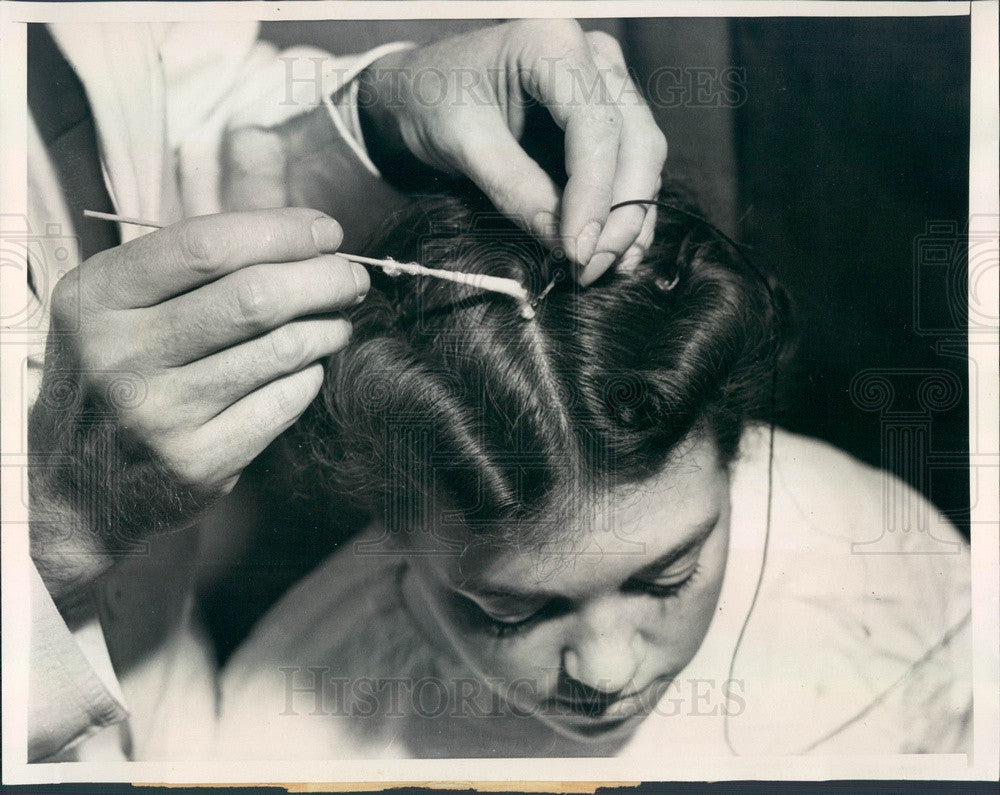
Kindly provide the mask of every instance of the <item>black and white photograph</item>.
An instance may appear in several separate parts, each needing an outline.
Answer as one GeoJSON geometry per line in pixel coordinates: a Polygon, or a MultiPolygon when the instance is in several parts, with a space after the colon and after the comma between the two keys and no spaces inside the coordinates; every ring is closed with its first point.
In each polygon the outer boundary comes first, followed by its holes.
{"type": "Polygon", "coordinates": [[[996,1],[966,3],[2,3],[0,26],[3,421],[3,782],[472,782],[895,778],[997,780],[1000,752],[998,626],[998,158],[996,1]]]}

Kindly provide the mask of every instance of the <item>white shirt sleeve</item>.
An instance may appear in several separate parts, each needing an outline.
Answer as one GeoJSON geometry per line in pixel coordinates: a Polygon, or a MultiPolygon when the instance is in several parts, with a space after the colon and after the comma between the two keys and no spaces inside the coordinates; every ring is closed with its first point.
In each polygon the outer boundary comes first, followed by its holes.
{"type": "Polygon", "coordinates": [[[412,46],[408,43],[390,43],[359,55],[337,57],[314,47],[295,47],[280,51],[274,45],[257,39],[257,23],[189,23],[167,26],[160,31],[160,55],[164,69],[167,116],[168,143],[177,153],[185,215],[219,211],[224,206],[220,193],[223,147],[226,133],[236,128],[269,128],[326,104],[331,118],[346,147],[375,178],[379,173],[365,151],[358,118],[355,78],[368,65],[387,53],[412,46]]]}
{"type": "Polygon", "coordinates": [[[107,727],[125,720],[128,714],[108,658],[106,646],[98,624],[96,634],[87,630],[74,636],[57,609],[36,570],[31,568],[31,631],[29,651],[28,712],[29,739],[28,761],[44,761],[59,757],[84,740],[107,727]]]}

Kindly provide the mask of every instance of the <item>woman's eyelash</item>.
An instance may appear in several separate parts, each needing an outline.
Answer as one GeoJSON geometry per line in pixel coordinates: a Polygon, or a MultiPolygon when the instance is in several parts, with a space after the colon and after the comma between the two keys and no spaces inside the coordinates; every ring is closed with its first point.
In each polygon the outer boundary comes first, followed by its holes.
{"type": "Polygon", "coordinates": [[[641,591],[649,595],[659,598],[670,598],[678,595],[691,584],[699,572],[700,568],[699,564],[695,563],[690,573],[681,581],[667,585],[653,582],[643,581],[635,581],[628,586],[627,590],[632,591],[641,591]]]}
{"type": "Polygon", "coordinates": [[[501,638],[516,634],[526,629],[534,623],[540,615],[541,611],[537,612],[525,618],[515,622],[502,621],[491,616],[484,612],[483,615],[489,625],[491,630],[496,636],[501,638]]]}
{"type": "Polygon", "coordinates": [[[505,637],[521,631],[527,628],[548,612],[547,606],[543,606],[530,615],[516,621],[506,621],[496,618],[488,613],[475,601],[461,594],[457,594],[460,604],[473,621],[497,637],[505,637]]]}
{"type": "MultiPolygon", "coordinates": [[[[503,621],[490,615],[476,605],[475,608],[495,636],[499,638],[508,637],[524,631],[549,612],[548,605],[544,606],[532,614],[517,621],[503,621]]],[[[700,565],[696,562],[687,576],[681,581],[667,585],[650,582],[636,582],[628,590],[639,590],[651,596],[664,599],[677,597],[691,584],[699,573],[700,565]]]]}
{"type": "MultiPolygon", "coordinates": [[[[460,602],[473,619],[496,637],[501,638],[515,635],[527,629],[539,620],[552,612],[552,603],[547,603],[530,615],[516,621],[507,621],[499,619],[489,614],[473,600],[459,594],[460,602]]],[[[700,562],[695,562],[690,572],[683,580],[669,585],[646,581],[633,581],[627,584],[624,590],[631,592],[639,591],[654,597],[666,599],[678,596],[695,580],[700,570],[700,562]]]]}

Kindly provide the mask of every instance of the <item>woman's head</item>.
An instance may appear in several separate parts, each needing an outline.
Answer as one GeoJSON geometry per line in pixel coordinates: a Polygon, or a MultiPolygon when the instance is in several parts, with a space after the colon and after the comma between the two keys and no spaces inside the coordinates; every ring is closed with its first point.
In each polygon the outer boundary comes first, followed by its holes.
{"type": "Polygon", "coordinates": [[[298,424],[293,439],[304,480],[371,511],[393,540],[412,552],[410,599],[422,601],[435,631],[483,675],[520,683],[508,696],[561,714],[555,722],[573,726],[581,706],[600,716],[582,718],[581,730],[619,726],[619,718],[639,711],[631,699],[609,709],[608,700],[665,683],[690,660],[705,634],[721,585],[728,531],[728,463],[736,452],[743,424],[766,400],[779,343],[778,322],[769,285],[709,226],[685,213],[661,209],[654,248],[632,273],[612,270],[590,288],[578,289],[566,274],[567,263],[474,199],[441,198],[423,202],[388,234],[377,253],[434,267],[517,278],[539,299],[535,319],[523,319],[514,300],[445,282],[373,276],[373,290],[355,316],[353,345],[332,360],[322,394],[298,424]]]}

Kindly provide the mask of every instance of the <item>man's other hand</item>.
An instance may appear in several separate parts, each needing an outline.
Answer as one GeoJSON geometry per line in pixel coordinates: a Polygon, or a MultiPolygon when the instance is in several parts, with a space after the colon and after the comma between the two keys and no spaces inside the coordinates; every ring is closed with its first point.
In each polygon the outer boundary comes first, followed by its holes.
{"type": "Polygon", "coordinates": [[[378,146],[391,153],[406,152],[435,169],[467,175],[500,210],[553,246],[559,244],[577,265],[580,284],[590,284],[616,262],[634,264],[651,243],[656,209],[633,205],[610,211],[615,203],[633,199],[652,199],[657,194],[667,149],[666,140],[628,74],[620,47],[612,36],[599,32],[585,33],[576,22],[561,20],[520,20],[446,39],[421,48],[392,53],[375,62],[362,74],[358,102],[369,128],[378,132],[378,146]],[[544,171],[518,144],[525,127],[528,104],[540,102],[564,132],[567,181],[563,194],[544,171]]]}
{"type": "Polygon", "coordinates": [[[91,257],[57,283],[52,299],[51,322],[41,393],[28,419],[31,450],[39,464],[32,471],[32,553],[51,591],[83,583],[102,569],[101,554],[188,519],[212,499],[231,490],[245,466],[297,419],[316,395],[324,378],[321,360],[347,345],[352,324],[337,312],[363,299],[370,285],[367,270],[334,254],[343,238],[339,223],[313,209],[287,208],[191,218],[91,257]],[[51,516],[74,514],[77,527],[60,527],[51,516]]]}

